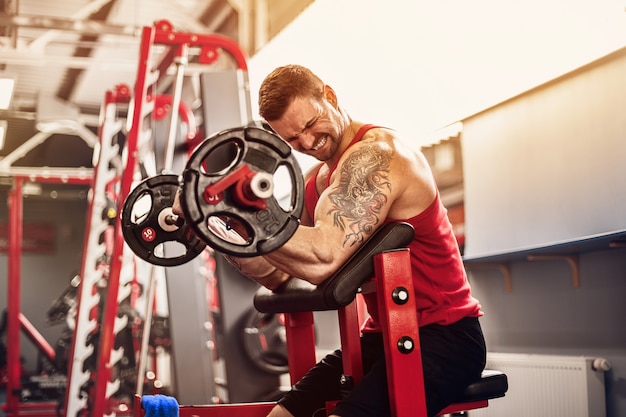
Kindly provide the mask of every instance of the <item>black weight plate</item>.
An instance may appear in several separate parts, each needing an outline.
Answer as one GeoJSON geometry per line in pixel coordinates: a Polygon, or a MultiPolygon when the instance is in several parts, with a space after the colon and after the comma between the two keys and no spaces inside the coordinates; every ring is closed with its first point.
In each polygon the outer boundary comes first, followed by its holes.
{"type": "Polygon", "coordinates": [[[286,331],[280,314],[266,313],[262,313],[253,308],[244,317],[242,333],[242,340],[245,353],[255,366],[266,372],[274,374],[282,374],[288,372],[288,357],[286,341],[286,331]]]}
{"type": "Polygon", "coordinates": [[[196,236],[186,221],[181,225],[171,225],[164,223],[164,216],[170,214],[179,185],[178,177],[174,175],[159,175],[145,179],[139,183],[128,196],[125,201],[122,212],[122,230],[125,241],[134,253],[140,258],[152,264],[160,266],[175,266],[183,264],[194,258],[204,250],[206,244],[196,236]],[[178,249],[183,247],[185,251],[177,250],[173,256],[168,256],[169,249],[178,249]],[[179,245],[171,245],[166,248],[169,242],[177,242],[179,245]]]}
{"type": "Polygon", "coordinates": [[[289,145],[273,133],[256,126],[247,126],[223,131],[206,139],[193,153],[189,159],[183,174],[181,205],[187,221],[202,240],[214,249],[234,256],[251,257],[266,254],[282,246],[295,232],[299,224],[304,202],[304,180],[298,163],[289,145]],[[264,199],[266,207],[261,209],[240,204],[235,197],[234,186],[229,186],[221,193],[220,198],[210,203],[205,200],[204,193],[207,187],[216,185],[245,165],[250,172],[268,174],[275,178],[279,175],[288,179],[292,187],[288,203],[281,204],[274,196],[264,199]],[[246,230],[247,238],[240,241],[228,238],[234,234],[226,225],[221,231],[221,236],[211,230],[210,226],[223,221],[231,218],[246,230]]]}

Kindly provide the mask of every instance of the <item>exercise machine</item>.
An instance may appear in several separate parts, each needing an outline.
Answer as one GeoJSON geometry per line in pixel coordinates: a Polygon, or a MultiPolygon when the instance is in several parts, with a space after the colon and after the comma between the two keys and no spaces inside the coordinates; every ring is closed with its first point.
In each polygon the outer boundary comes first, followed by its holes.
{"type": "MultiPolygon", "coordinates": [[[[285,315],[289,372],[292,383],[300,379],[316,362],[313,311],[337,310],[343,354],[345,380],[350,385],[358,382],[363,376],[359,338],[360,322],[357,298],[359,293],[376,291],[384,339],[392,414],[398,417],[426,415],[426,409],[419,337],[408,245],[413,236],[413,227],[406,223],[390,223],[380,228],[332,278],[317,286],[294,278],[274,292],[262,288],[254,295],[254,305],[259,312],[285,315]]],[[[303,196],[297,164],[292,161],[289,146],[261,126],[252,124],[223,132],[206,140],[192,155],[183,174],[181,204],[186,219],[183,227],[190,227],[201,240],[225,253],[241,257],[262,255],[279,247],[293,235],[302,206],[303,196]],[[279,165],[287,168],[295,184],[289,205],[280,206],[271,192],[273,179],[279,165]],[[223,217],[233,218],[244,225],[246,240],[234,232],[223,217]],[[207,169],[216,161],[215,154],[226,161],[214,169],[207,169]]],[[[485,371],[480,379],[469,385],[460,397],[451,405],[442,410],[441,414],[458,413],[488,406],[489,400],[504,396],[508,388],[507,375],[496,371],[485,371]]],[[[248,417],[265,416],[273,406],[273,402],[217,405],[183,405],[175,409],[182,416],[212,417],[221,415],[248,417]]],[[[151,222],[131,225],[133,231],[143,231],[148,227],[158,235],[179,220],[160,221],[156,214],[151,222]]],[[[139,417],[150,414],[150,406],[139,396],[135,396],[133,415],[139,417]]],[[[133,239],[137,255],[149,255],[149,240],[133,239]]],[[[327,411],[331,410],[337,399],[329,399],[327,411]]],[[[162,207],[153,211],[159,213],[162,207]]]]}

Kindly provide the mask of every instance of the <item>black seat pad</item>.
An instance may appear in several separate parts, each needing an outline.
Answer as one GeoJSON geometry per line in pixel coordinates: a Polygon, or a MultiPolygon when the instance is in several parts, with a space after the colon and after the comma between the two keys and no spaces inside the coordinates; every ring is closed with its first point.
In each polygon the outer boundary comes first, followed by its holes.
{"type": "Polygon", "coordinates": [[[464,392],[453,402],[457,403],[486,400],[502,397],[504,396],[508,389],[508,380],[506,374],[495,370],[484,370],[479,380],[467,386],[464,392]]]}

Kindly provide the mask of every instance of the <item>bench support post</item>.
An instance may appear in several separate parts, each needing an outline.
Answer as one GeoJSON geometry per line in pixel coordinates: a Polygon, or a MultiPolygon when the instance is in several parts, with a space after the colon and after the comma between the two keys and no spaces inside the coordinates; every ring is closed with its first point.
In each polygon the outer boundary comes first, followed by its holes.
{"type": "Polygon", "coordinates": [[[421,354],[415,303],[410,264],[410,253],[408,248],[379,254],[374,256],[375,276],[377,287],[377,297],[380,315],[379,319],[383,335],[387,365],[387,374],[390,398],[391,414],[396,417],[426,416],[426,404],[422,369],[421,354]]]}
{"type": "Polygon", "coordinates": [[[291,313],[285,313],[285,325],[287,342],[287,349],[290,378],[292,385],[298,381],[305,375],[308,370],[316,364],[316,352],[314,322],[313,312],[295,312],[291,313]]]}

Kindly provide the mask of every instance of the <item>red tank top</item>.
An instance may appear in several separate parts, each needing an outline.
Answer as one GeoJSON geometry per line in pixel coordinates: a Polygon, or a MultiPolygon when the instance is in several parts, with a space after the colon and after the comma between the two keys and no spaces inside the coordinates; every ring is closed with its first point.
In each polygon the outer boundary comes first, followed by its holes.
{"type": "MultiPolygon", "coordinates": [[[[385,222],[402,221],[408,222],[414,227],[415,233],[413,240],[409,245],[418,319],[420,326],[432,324],[449,325],[465,317],[477,317],[482,315],[480,304],[472,295],[463,264],[458,245],[452,230],[452,226],[447,216],[447,211],[441,202],[438,192],[435,198],[427,209],[410,219],[386,219],[385,222]]],[[[363,328],[364,332],[380,331],[376,295],[372,293],[363,295],[370,315],[363,328]]],[[[317,172],[306,184],[305,204],[310,215],[314,217],[315,207],[319,199],[316,187],[317,172]]],[[[373,125],[363,125],[349,146],[360,140],[366,131],[374,127],[373,125]]],[[[329,179],[336,166],[332,166],[328,178],[329,179]]]]}

